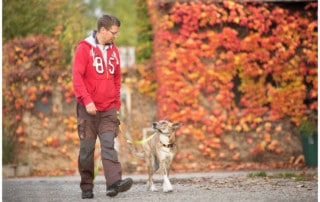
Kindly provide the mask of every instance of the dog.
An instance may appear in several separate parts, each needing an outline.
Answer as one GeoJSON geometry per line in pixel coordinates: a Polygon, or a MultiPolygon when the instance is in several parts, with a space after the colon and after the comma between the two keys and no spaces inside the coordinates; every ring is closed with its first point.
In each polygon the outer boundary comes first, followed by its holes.
{"type": "Polygon", "coordinates": [[[181,124],[179,123],[173,123],[169,121],[165,120],[161,120],[153,123],[153,128],[155,131],[155,133],[151,139],[143,144],[144,154],[145,161],[148,169],[148,176],[147,188],[153,191],[157,191],[157,190],[153,182],[153,174],[161,167],[163,171],[163,192],[171,192],[173,189],[169,179],[169,173],[171,166],[173,160],[177,152],[177,148],[176,141],[175,132],[180,128],[181,124]]]}
{"type": "Polygon", "coordinates": [[[169,192],[174,191],[169,179],[169,173],[171,166],[173,160],[177,152],[177,148],[175,132],[181,127],[182,123],[173,123],[169,121],[165,120],[161,120],[153,123],[153,129],[156,131],[142,144],[143,150],[143,156],[140,155],[140,157],[144,157],[148,170],[148,174],[147,189],[151,191],[158,191],[154,184],[153,179],[153,174],[161,168],[163,172],[163,192],[169,192]]]}

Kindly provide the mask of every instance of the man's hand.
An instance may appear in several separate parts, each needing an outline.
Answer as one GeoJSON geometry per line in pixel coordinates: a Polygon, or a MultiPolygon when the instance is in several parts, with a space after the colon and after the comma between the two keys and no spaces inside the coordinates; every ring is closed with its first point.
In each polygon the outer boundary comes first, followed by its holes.
{"type": "Polygon", "coordinates": [[[96,115],[97,111],[97,110],[94,103],[93,102],[89,103],[87,106],[86,104],[86,109],[88,113],[92,115],[96,115]]]}

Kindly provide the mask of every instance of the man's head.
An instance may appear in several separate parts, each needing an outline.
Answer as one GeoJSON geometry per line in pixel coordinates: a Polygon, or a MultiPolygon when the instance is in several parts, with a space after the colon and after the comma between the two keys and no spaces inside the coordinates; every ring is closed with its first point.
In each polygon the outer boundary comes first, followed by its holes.
{"type": "Polygon", "coordinates": [[[100,17],[97,23],[97,29],[99,30],[103,27],[108,30],[111,29],[112,26],[120,27],[121,24],[119,19],[113,16],[109,15],[102,15],[104,16],[100,17]]]}
{"type": "Polygon", "coordinates": [[[113,16],[109,15],[104,15],[98,19],[97,26],[98,33],[100,33],[100,41],[101,39],[103,43],[112,43],[114,39],[118,36],[121,23],[119,19],[113,16]]]}

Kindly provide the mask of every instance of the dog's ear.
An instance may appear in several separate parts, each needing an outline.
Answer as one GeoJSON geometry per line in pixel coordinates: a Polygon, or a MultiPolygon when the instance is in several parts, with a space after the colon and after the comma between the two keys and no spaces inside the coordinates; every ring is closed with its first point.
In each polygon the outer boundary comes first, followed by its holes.
{"type": "Polygon", "coordinates": [[[174,130],[178,130],[180,128],[182,124],[180,123],[173,123],[172,127],[174,130]]]}
{"type": "Polygon", "coordinates": [[[153,122],[152,127],[153,125],[153,129],[157,129],[158,122],[153,122]]]}

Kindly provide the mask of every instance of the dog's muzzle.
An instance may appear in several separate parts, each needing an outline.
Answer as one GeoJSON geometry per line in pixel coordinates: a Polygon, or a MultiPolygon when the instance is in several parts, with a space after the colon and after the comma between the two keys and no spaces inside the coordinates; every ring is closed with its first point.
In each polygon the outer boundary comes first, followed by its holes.
{"type": "Polygon", "coordinates": [[[175,143],[167,144],[167,145],[162,143],[163,146],[167,148],[173,148],[176,144],[175,143]]]}

